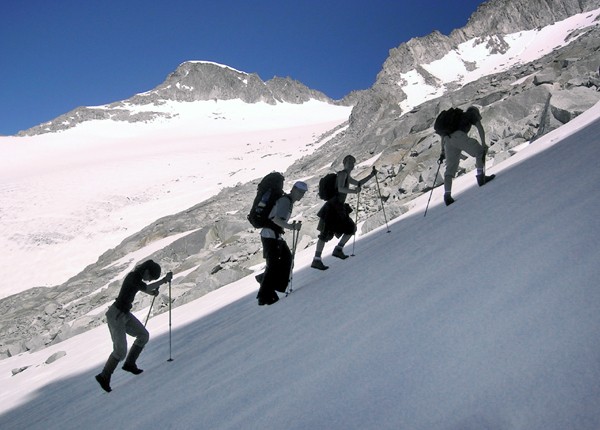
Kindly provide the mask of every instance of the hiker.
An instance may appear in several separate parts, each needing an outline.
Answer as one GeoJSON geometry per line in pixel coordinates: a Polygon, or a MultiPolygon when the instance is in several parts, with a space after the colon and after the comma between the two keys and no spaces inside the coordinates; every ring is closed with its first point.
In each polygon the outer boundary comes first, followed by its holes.
{"type": "Polygon", "coordinates": [[[457,130],[442,138],[442,150],[439,160],[440,165],[446,159],[446,167],[444,179],[444,201],[447,206],[454,202],[451,193],[453,179],[458,169],[462,150],[475,158],[477,172],[476,176],[478,185],[482,186],[496,177],[495,175],[485,176],[485,158],[488,148],[485,141],[485,133],[481,121],[482,117],[479,111],[476,107],[472,106],[465,111],[460,120],[457,130]],[[480,143],[475,139],[468,136],[469,131],[473,125],[477,128],[482,143],[480,143]]]}
{"type": "Polygon", "coordinates": [[[355,166],[356,160],[352,155],[347,155],[343,160],[343,170],[337,172],[336,183],[337,191],[334,196],[325,203],[318,213],[320,220],[317,228],[320,232],[314,257],[312,262],[311,267],[319,270],[325,270],[329,267],[323,264],[322,257],[322,252],[326,243],[334,237],[341,237],[337,245],[334,249],[332,256],[342,259],[348,258],[348,255],[344,254],[343,248],[348,241],[356,232],[356,225],[349,215],[352,211],[350,206],[345,203],[347,194],[359,194],[363,185],[377,174],[377,170],[373,167],[372,172],[366,177],[359,181],[351,177],[351,173],[355,166]],[[350,189],[350,185],[356,186],[350,189]]]}
{"type": "Polygon", "coordinates": [[[126,359],[122,369],[138,376],[144,370],[137,368],[136,361],[149,339],[149,333],[142,323],[131,313],[132,305],[138,290],[157,297],[159,286],[172,280],[172,273],[168,272],[165,277],[158,281],[148,284],[146,282],[158,279],[161,273],[161,266],[152,260],[148,260],[135,267],[125,278],[118,296],[106,313],[107,322],[113,344],[113,349],[101,373],[95,377],[102,388],[107,392],[111,392],[110,381],[112,374],[121,360],[126,359]],[[133,336],[135,340],[127,356],[127,342],[126,335],[133,336]]]}
{"type": "Polygon", "coordinates": [[[306,182],[297,181],[293,186],[289,194],[285,194],[277,200],[269,215],[272,224],[263,228],[260,234],[263,247],[263,256],[266,261],[265,273],[257,277],[261,284],[257,296],[259,306],[275,304],[279,299],[277,292],[285,292],[288,284],[292,265],[292,255],[288,245],[282,236],[286,229],[300,231],[302,222],[289,223],[293,208],[293,204],[301,199],[308,190],[306,182]]]}

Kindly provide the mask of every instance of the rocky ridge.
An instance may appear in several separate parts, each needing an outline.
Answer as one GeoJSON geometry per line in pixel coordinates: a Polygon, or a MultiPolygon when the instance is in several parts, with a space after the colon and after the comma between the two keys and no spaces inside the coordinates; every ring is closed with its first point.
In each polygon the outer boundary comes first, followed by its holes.
{"type": "Polygon", "coordinates": [[[349,105],[346,101],[335,102],[321,92],[310,89],[300,82],[288,77],[274,77],[264,83],[256,73],[245,73],[216,63],[199,61],[189,61],[183,63],[158,86],[150,91],[135,95],[128,99],[97,107],[79,107],[50,121],[20,132],[18,136],[29,136],[66,130],[84,122],[92,120],[105,120],[133,122],[148,122],[158,118],[171,119],[173,114],[156,109],[169,101],[186,102],[239,99],[247,103],[255,103],[262,102],[273,105],[282,102],[299,104],[312,100],[349,105]]]}
{"type": "MultiPolygon", "coordinates": [[[[290,183],[295,178],[312,176],[308,181],[311,192],[295,206],[295,213],[303,213],[304,220],[300,248],[308,246],[316,240],[316,212],[321,204],[315,192],[319,178],[329,170],[339,169],[342,157],[351,152],[360,162],[377,157],[375,164],[381,172],[378,177],[388,220],[401,214],[413,198],[432,188],[439,153],[439,140],[431,130],[436,113],[450,105],[465,107],[471,104],[480,105],[490,148],[488,159],[489,164],[508,158],[515,148],[568,122],[600,100],[600,80],[598,74],[600,59],[600,27],[596,24],[570,44],[534,61],[497,74],[484,77],[420,105],[408,112],[402,112],[397,93],[385,90],[390,87],[379,80],[372,89],[354,94],[357,104],[353,111],[348,128],[339,134],[334,130],[318,139],[329,141],[314,153],[299,160],[285,173],[290,183]]],[[[106,251],[96,262],[61,286],[34,289],[0,300],[0,357],[42,348],[103,323],[103,311],[116,295],[121,281],[118,276],[128,264],[116,264],[121,258],[155,240],[180,235],[178,239],[151,256],[178,275],[173,285],[174,306],[185,303],[252,272],[253,267],[263,262],[259,237],[244,219],[256,187],[256,182],[224,190],[218,195],[181,213],[160,219],[127,239],[116,248],[106,251]]],[[[364,233],[384,222],[376,184],[372,181],[363,188],[358,216],[364,233]]],[[[387,60],[380,74],[394,81],[398,75],[395,63],[387,60]]],[[[158,313],[167,310],[167,296],[160,294],[153,312],[158,313]]],[[[438,44],[438,34],[427,39],[432,52],[443,51],[438,44]]],[[[149,298],[139,294],[134,309],[140,309],[149,304],[149,298]]],[[[473,169],[472,160],[461,163],[461,175],[473,169]]],[[[469,31],[463,29],[452,33],[465,34],[481,28],[472,23],[469,31]]],[[[369,170],[368,166],[355,174],[360,178],[369,170]]],[[[474,16],[486,5],[507,3],[499,1],[485,3],[474,16]]]]}

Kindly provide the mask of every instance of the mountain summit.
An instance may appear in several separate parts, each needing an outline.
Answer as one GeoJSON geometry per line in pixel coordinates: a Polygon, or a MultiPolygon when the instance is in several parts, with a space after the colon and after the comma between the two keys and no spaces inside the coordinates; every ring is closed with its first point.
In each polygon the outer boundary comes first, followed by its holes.
{"type": "Polygon", "coordinates": [[[321,92],[309,88],[300,82],[289,77],[275,77],[265,82],[256,73],[246,73],[218,63],[203,61],[186,61],[167,77],[165,81],[152,90],[135,95],[128,99],[102,106],[90,107],[79,107],[53,120],[19,133],[20,136],[29,136],[65,130],[87,121],[98,120],[124,121],[129,123],[150,121],[160,118],[170,119],[173,114],[158,108],[168,102],[180,102],[185,103],[201,101],[238,100],[251,104],[260,102],[272,105],[279,103],[299,104],[314,100],[332,104],[343,104],[334,101],[321,92]]]}
{"type": "Polygon", "coordinates": [[[242,72],[228,66],[206,61],[189,61],[181,64],[175,71],[170,74],[164,82],[151,91],[137,95],[128,100],[132,103],[141,105],[155,103],[165,100],[188,102],[210,100],[223,100],[240,99],[247,103],[253,103],[262,102],[270,104],[274,104],[278,102],[301,103],[314,99],[319,101],[332,102],[332,100],[322,93],[310,89],[303,84],[291,78],[282,78],[276,77],[264,83],[257,74],[242,72]]]}

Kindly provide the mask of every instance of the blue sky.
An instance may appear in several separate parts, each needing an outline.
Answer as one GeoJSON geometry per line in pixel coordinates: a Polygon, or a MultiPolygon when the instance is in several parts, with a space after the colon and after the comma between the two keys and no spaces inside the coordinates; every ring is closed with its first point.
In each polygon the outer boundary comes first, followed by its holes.
{"type": "Polygon", "coordinates": [[[264,81],[276,76],[290,76],[336,100],[353,90],[366,89],[372,85],[390,50],[413,37],[424,36],[436,29],[447,35],[453,29],[463,27],[482,0],[305,0],[294,2],[270,0],[241,1],[237,0],[153,0],[3,0],[0,10],[0,135],[9,135],[50,120],[79,106],[94,106],[124,99],[156,87],[181,63],[188,60],[204,60],[218,62],[249,73],[257,73],[264,81]]]}

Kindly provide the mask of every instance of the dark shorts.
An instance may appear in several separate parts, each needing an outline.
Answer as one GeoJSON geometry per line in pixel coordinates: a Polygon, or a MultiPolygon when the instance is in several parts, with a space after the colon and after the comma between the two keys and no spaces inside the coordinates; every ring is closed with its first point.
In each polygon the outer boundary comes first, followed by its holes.
{"type": "Polygon", "coordinates": [[[319,210],[318,215],[320,219],[317,229],[320,231],[318,238],[325,242],[331,240],[334,236],[339,237],[346,234],[353,235],[356,231],[356,223],[351,219],[350,214],[352,211],[351,207],[346,203],[342,203],[336,200],[330,200],[319,210]]]}

